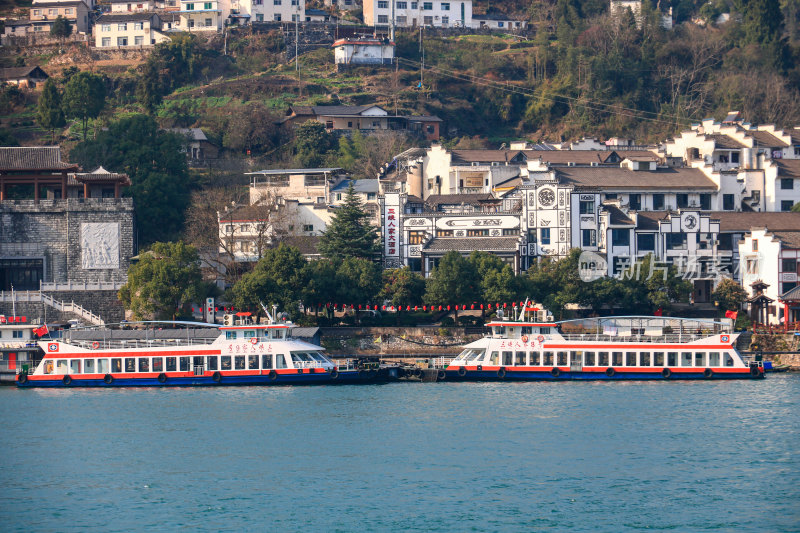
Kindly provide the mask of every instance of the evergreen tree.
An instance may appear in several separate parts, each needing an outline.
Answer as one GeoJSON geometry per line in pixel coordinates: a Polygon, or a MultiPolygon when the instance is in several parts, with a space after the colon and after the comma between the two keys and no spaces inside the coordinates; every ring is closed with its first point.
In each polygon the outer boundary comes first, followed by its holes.
{"type": "Polygon", "coordinates": [[[83,128],[83,140],[86,141],[88,119],[97,117],[105,106],[106,92],[105,85],[102,78],[85,70],[71,77],[65,88],[63,99],[63,105],[67,116],[81,120],[83,128]]]}
{"type": "Polygon", "coordinates": [[[390,301],[392,305],[397,306],[421,305],[425,290],[425,281],[422,276],[412,271],[407,266],[402,268],[384,270],[382,274],[383,282],[383,287],[380,295],[382,298],[390,301]]]}
{"type": "Polygon", "coordinates": [[[48,78],[45,83],[38,100],[37,111],[37,120],[41,127],[51,131],[51,138],[53,143],[55,143],[55,129],[67,125],[62,107],[61,96],[55,82],[52,78],[48,78]]]}
{"type": "Polygon", "coordinates": [[[461,305],[476,301],[481,295],[475,267],[457,251],[450,251],[445,254],[426,282],[425,302],[429,305],[461,305]]]}
{"type": "Polygon", "coordinates": [[[324,125],[316,121],[308,121],[296,127],[295,134],[295,142],[296,158],[300,166],[307,168],[313,168],[320,167],[324,162],[328,152],[332,146],[332,137],[326,130],[324,125]]]}
{"type": "Polygon", "coordinates": [[[319,250],[324,257],[337,260],[352,257],[373,260],[379,252],[378,235],[375,227],[370,224],[368,216],[359,197],[355,193],[352,182],[351,181],[343,205],[336,209],[330,223],[320,239],[319,250]]]}
{"type": "Polygon", "coordinates": [[[737,8],[741,11],[745,43],[767,44],[781,39],[781,34],[783,23],[783,17],[779,0],[737,0],[737,8]]]}
{"type": "Polygon", "coordinates": [[[304,258],[297,248],[281,244],[276,248],[270,249],[256,265],[252,272],[245,275],[233,286],[234,302],[237,307],[260,310],[259,302],[269,306],[275,304],[279,306],[279,310],[287,312],[293,315],[297,315],[298,305],[302,300],[304,289],[308,283],[308,276],[309,272],[304,258]]]}
{"type": "Polygon", "coordinates": [[[50,35],[58,38],[62,40],[62,42],[71,35],[73,30],[72,26],[68,20],[64,16],[59,15],[53,22],[50,29],[50,35]]]}

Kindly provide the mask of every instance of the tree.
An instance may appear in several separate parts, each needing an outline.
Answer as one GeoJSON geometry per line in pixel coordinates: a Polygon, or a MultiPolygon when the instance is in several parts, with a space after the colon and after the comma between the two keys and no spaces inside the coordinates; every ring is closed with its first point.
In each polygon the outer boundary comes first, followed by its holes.
{"type": "Polygon", "coordinates": [[[518,281],[509,264],[505,263],[497,256],[481,251],[476,251],[471,253],[468,259],[475,270],[480,286],[480,300],[488,302],[504,302],[517,300],[521,293],[518,281]]]}
{"type": "Polygon", "coordinates": [[[434,268],[426,283],[425,302],[429,305],[448,305],[453,304],[460,305],[473,302],[480,296],[480,288],[476,273],[472,264],[464,258],[456,251],[449,251],[440,260],[438,266],[434,268]]]}
{"type": "Polygon", "coordinates": [[[355,257],[346,257],[337,266],[337,284],[338,292],[335,303],[356,305],[360,303],[368,303],[374,301],[381,288],[381,270],[379,265],[367,259],[355,257]]]}
{"type": "Polygon", "coordinates": [[[119,298],[137,319],[155,318],[159,319],[174,318],[178,314],[181,307],[185,307],[192,302],[203,300],[210,289],[202,280],[199,263],[199,257],[195,248],[180,241],[176,242],[155,242],[150,251],[142,253],[138,262],[132,265],[128,272],[128,281],[119,291],[119,298]]]}
{"type": "Polygon", "coordinates": [[[369,223],[369,215],[365,212],[362,202],[355,193],[351,181],[343,205],[336,209],[330,223],[320,239],[319,250],[324,257],[331,259],[343,259],[349,257],[368,259],[374,259],[379,252],[378,235],[376,228],[369,223]]]}
{"type": "Polygon", "coordinates": [[[332,147],[333,141],[331,135],[325,130],[325,126],[321,123],[313,120],[304,123],[298,126],[295,131],[295,149],[297,162],[301,167],[308,168],[316,168],[321,166],[324,162],[327,154],[332,147]]]}
{"type": "Polygon", "coordinates": [[[68,38],[72,34],[73,28],[69,21],[63,16],[59,15],[53,22],[50,29],[50,36],[58,38],[63,41],[62,42],[68,38]]]}
{"type": "Polygon", "coordinates": [[[746,290],[737,282],[729,278],[725,278],[719,283],[712,293],[713,299],[719,303],[719,309],[722,311],[737,311],[748,297],[746,290]]]}
{"type": "Polygon", "coordinates": [[[281,243],[277,248],[270,249],[256,265],[252,272],[244,275],[233,287],[234,302],[237,307],[260,310],[260,303],[267,305],[277,304],[280,310],[296,316],[298,312],[298,305],[303,299],[303,292],[308,282],[308,270],[306,266],[306,261],[298,249],[281,243]]]}
{"type": "Polygon", "coordinates": [[[401,268],[384,270],[382,274],[383,287],[379,296],[385,300],[389,300],[395,307],[414,305],[418,305],[422,303],[425,292],[425,281],[422,276],[412,271],[407,266],[401,268]]]}
{"type": "Polygon", "coordinates": [[[38,100],[37,111],[37,120],[42,127],[51,131],[52,142],[55,144],[55,129],[65,126],[66,122],[61,104],[61,96],[55,82],[52,78],[48,78],[45,83],[38,100]]]}
{"type": "Polygon", "coordinates": [[[94,140],[81,142],[69,153],[71,157],[85,168],[94,168],[101,165],[111,171],[128,173],[133,184],[124,194],[133,196],[137,214],[137,224],[139,231],[139,241],[144,244],[176,238],[182,227],[193,184],[188,173],[185,154],[181,150],[185,140],[178,134],[161,131],[153,118],[145,115],[132,115],[110,124],[107,130],[101,131],[94,140]]]}
{"type": "Polygon", "coordinates": [[[88,119],[98,117],[105,105],[106,91],[103,78],[87,71],[83,71],[71,77],[65,88],[63,99],[63,104],[67,117],[80,119],[83,127],[83,140],[86,141],[88,119]]]}
{"type": "Polygon", "coordinates": [[[264,105],[257,102],[251,102],[237,110],[229,120],[224,131],[222,143],[224,147],[233,151],[240,152],[263,153],[275,147],[278,139],[278,131],[275,122],[276,116],[264,105]]]}
{"type": "Polygon", "coordinates": [[[306,267],[307,274],[306,275],[307,282],[303,290],[303,300],[306,308],[310,307],[314,309],[316,314],[320,305],[326,310],[329,318],[331,317],[331,309],[325,304],[332,303],[337,303],[339,289],[337,285],[337,274],[338,264],[329,260],[317,260],[309,263],[306,267]]]}

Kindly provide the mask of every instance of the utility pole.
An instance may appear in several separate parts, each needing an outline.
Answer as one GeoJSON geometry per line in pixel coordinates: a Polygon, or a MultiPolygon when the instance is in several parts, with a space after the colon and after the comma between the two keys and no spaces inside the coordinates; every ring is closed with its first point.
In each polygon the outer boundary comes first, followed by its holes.
{"type": "Polygon", "coordinates": [[[395,0],[391,0],[391,14],[390,33],[389,37],[391,42],[394,42],[395,38],[395,0]]]}
{"type": "Polygon", "coordinates": [[[297,0],[297,13],[295,16],[295,56],[296,70],[299,80],[299,26],[300,0],[297,0]]]}

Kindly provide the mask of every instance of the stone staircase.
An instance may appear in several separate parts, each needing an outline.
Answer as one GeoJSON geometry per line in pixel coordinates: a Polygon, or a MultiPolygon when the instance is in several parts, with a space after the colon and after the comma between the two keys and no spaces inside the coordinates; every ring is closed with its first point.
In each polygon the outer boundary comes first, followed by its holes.
{"type": "Polygon", "coordinates": [[[61,313],[68,313],[77,317],[88,323],[101,326],[105,325],[105,321],[98,315],[73,302],[68,302],[60,301],[40,291],[0,291],[0,303],[13,305],[20,304],[40,303],[56,310],[61,313]]]}

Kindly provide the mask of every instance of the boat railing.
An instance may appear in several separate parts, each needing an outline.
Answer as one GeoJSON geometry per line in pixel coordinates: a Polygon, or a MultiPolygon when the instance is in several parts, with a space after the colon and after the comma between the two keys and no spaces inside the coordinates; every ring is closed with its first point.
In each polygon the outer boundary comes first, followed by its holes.
{"type": "Polygon", "coordinates": [[[615,343],[685,343],[703,339],[708,337],[714,333],[706,333],[692,333],[653,335],[642,334],[640,335],[630,335],[626,336],[618,335],[590,334],[592,333],[580,334],[560,334],[564,341],[580,341],[584,342],[591,341],[595,341],[615,343]]]}
{"type": "Polygon", "coordinates": [[[326,365],[324,363],[317,361],[294,361],[294,368],[322,368],[326,365]]]}
{"type": "Polygon", "coordinates": [[[444,369],[448,367],[452,361],[457,358],[454,356],[441,356],[432,359],[431,361],[433,368],[440,369],[444,369]]]}
{"type": "Polygon", "coordinates": [[[83,340],[71,341],[67,338],[65,342],[73,346],[94,350],[125,349],[150,348],[159,347],[176,347],[198,345],[208,345],[214,342],[217,338],[195,338],[185,339],[175,338],[173,339],[146,339],[106,340],[83,340]]]}

